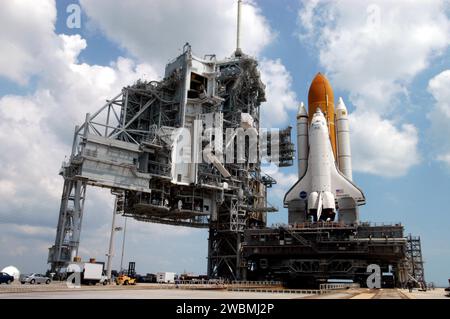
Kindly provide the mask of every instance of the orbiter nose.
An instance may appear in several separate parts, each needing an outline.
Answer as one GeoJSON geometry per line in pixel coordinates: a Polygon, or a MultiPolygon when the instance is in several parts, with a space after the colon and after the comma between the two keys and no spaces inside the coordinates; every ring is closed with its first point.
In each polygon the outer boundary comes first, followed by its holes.
{"type": "Polygon", "coordinates": [[[324,117],[324,114],[320,108],[317,108],[314,114],[313,118],[318,117],[324,117]]]}

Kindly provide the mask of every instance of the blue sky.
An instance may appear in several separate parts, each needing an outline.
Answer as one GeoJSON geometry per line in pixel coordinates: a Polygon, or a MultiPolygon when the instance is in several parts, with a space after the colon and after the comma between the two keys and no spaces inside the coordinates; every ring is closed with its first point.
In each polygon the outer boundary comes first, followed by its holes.
{"type": "MultiPolygon", "coordinates": [[[[414,2],[410,5],[404,1],[278,1],[244,1],[243,49],[260,60],[262,76],[267,85],[268,101],[263,107],[263,119],[268,126],[295,126],[295,115],[299,101],[306,101],[309,84],[319,70],[327,75],[335,91],[335,98],[342,96],[351,114],[354,180],[365,192],[367,203],[360,211],[361,220],[383,223],[402,222],[406,232],[421,236],[425,260],[426,279],[444,285],[450,276],[450,211],[450,164],[450,105],[448,101],[450,80],[450,36],[449,7],[444,1],[414,2]]],[[[220,58],[232,54],[234,47],[234,1],[220,0],[207,2],[192,1],[189,7],[180,0],[163,6],[161,1],[136,1],[142,13],[117,1],[81,0],[82,29],[69,29],[66,25],[66,6],[77,1],[44,1],[31,3],[25,8],[15,8],[13,4],[2,4],[5,13],[20,9],[26,13],[0,18],[0,41],[29,53],[8,55],[7,47],[0,47],[0,119],[3,123],[0,127],[0,198],[4,199],[0,214],[0,267],[15,264],[26,272],[46,269],[46,251],[54,239],[62,180],[57,174],[60,163],[70,151],[70,138],[74,125],[81,121],[84,113],[100,107],[102,102],[139,77],[159,78],[166,62],[177,55],[184,42],[189,41],[198,55],[216,52],[220,58]],[[11,23],[31,38],[10,36],[4,32],[11,23]],[[198,12],[209,12],[206,22],[198,20],[198,12]],[[157,14],[161,19],[151,19],[149,12],[157,14]],[[118,22],[117,17],[123,17],[125,24],[118,22]],[[41,3],[47,10],[37,10],[41,3]]],[[[138,272],[154,272],[164,270],[206,272],[207,231],[131,222],[127,238],[126,260],[136,260],[138,272]]],[[[80,250],[84,258],[95,257],[102,260],[107,248],[112,199],[106,190],[89,189],[80,250]]],[[[271,223],[287,222],[287,213],[282,207],[281,197],[296,179],[296,165],[275,173],[280,182],[268,199],[282,209],[269,217],[271,223]]],[[[121,247],[119,237],[115,247],[121,247]]]]}

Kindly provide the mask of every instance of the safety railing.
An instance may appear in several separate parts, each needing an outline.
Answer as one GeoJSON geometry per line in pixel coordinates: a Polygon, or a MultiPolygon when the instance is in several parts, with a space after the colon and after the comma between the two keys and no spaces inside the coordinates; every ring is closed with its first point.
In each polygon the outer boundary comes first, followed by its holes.
{"type": "Polygon", "coordinates": [[[264,293],[285,294],[304,294],[313,295],[325,293],[323,291],[316,289],[279,289],[257,288],[246,288],[230,287],[229,286],[228,291],[239,292],[245,292],[264,293]]]}
{"type": "Polygon", "coordinates": [[[324,284],[320,284],[319,289],[322,290],[334,290],[345,289],[356,288],[360,288],[360,285],[356,283],[328,283],[324,284]]]}
{"type": "Polygon", "coordinates": [[[276,286],[281,285],[281,282],[279,281],[232,281],[231,284],[235,286],[276,286]]]}

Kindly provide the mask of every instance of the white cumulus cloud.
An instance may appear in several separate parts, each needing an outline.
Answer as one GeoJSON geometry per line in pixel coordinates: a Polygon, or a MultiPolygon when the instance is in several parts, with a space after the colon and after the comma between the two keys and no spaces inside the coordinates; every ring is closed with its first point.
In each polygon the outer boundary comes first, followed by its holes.
{"type": "Polygon", "coordinates": [[[55,37],[42,37],[41,34],[51,34],[54,29],[54,24],[56,20],[56,10],[54,0],[43,0],[38,2],[31,0],[24,0],[22,1],[3,1],[1,5],[0,16],[1,25],[0,32],[0,75],[23,85],[26,85],[31,76],[42,70],[44,66],[36,61],[45,57],[48,49],[54,47],[55,43],[55,37]]]}
{"type": "Polygon", "coordinates": [[[268,175],[274,178],[277,182],[270,191],[270,193],[276,201],[271,204],[276,204],[280,206],[278,208],[282,207],[283,200],[286,193],[298,180],[298,175],[294,173],[287,173],[280,170],[277,171],[268,175]]]}
{"type": "MultiPolygon", "coordinates": [[[[82,7],[90,18],[90,23],[101,30],[111,39],[140,59],[157,65],[162,66],[171,58],[179,54],[182,47],[187,41],[191,44],[194,52],[201,56],[212,53],[221,58],[228,56],[235,51],[236,43],[236,23],[237,1],[229,0],[206,1],[202,0],[179,1],[173,0],[154,0],[150,1],[140,0],[126,2],[118,0],[80,0],[82,7]]],[[[275,33],[271,30],[267,21],[254,1],[245,1],[242,6],[242,48],[245,53],[257,56],[267,44],[275,37],[275,33]]]]}
{"type": "Polygon", "coordinates": [[[349,116],[351,132],[351,144],[353,156],[352,161],[355,170],[383,176],[394,177],[405,175],[408,169],[420,162],[420,156],[417,150],[418,136],[417,128],[410,124],[403,124],[398,127],[391,121],[384,119],[378,114],[374,112],[362,112],[356,111],[349,116]]]}
{"type": "Polygon", "coordinates": [[[450,166],[450,142],[449,138],[450,134],[450,128],[448,124],[450,123],[450,69],[447,69],[438,74],[431,79],[428,84],[428,90],[434,98],[435,103],[430,110],[427,116],[431,124],[431,135],[433,147],[433,151],[435,152],[435,159],[444,162],[450,166]]]}
{"type": "Polygon", "coordinates": [[[415,75],[427,68],[431,59],[442,52],[450,43],[450,23],[445,13],[445,1],[438,0],[426,1],[408,1],[404,0],[394,1],[381,0],[375,1],[346,0],[348,1],[311,1],[299,13],[299,21],[304,30],[299,34],[303,40],[314,39],[313,44],[319,48],[319,61],[326,70],[335,87],[349,91],[352,102],[359,107],[387,112],[393,97],[407,91],[407,86],[415,75]]]}
{"type": "Polygon", "coordinates": [[[262,127],[270,128],[273,127],[284,127],[289,121],[289,112],[297,110],[298,104],[296,95],[292,88],[292,78],[289,72],[279,59],[275,60],[264,59],[260,62],[261,78],[266,86],[266,102],[261,105],[261,117],[262,127]]]}
{"type": "Polygon", "coordinates": [[[9,185],[12,191],[0,193],[0,197],[4,204],[0,210],[4,218],[15,220],[27,215],[32,219],[44,221],[49,215],[39,216],[34,214],[34,210],[51,211],[57,209],[61,191],[62,178],[57,175],[61,162],[70,150],[70,143],[74,125],[82,121],[85,113],[94,111],[104,103],[105,99],[117,94],[123,86],[131,83],[143,76],[142,72],[152,73],[151,67],[144,65],[136,65],[130,60],[120,58],[110,66],[102,66],[77,63],[77,56],[87,43],[79,36],[57,36],[50,33],[41,35],[42,38],[55,37],[54,47],[48,50],[51,57],[37,58],[38,62],[44,63],[45,69],[40,75],[37,90],[32,94],[24,96],[7,95],[0,98],[0,164],[0,185],[9,185]],[[15,197],[8,196],[14,190],[15,197]]]}
{"type": "Polygon", "coordinates": [[[444,162],[448,165],[450,166],[450,152],[446,154],[442,154],[437,156],[437,160],[440,161],[444,162]]]}

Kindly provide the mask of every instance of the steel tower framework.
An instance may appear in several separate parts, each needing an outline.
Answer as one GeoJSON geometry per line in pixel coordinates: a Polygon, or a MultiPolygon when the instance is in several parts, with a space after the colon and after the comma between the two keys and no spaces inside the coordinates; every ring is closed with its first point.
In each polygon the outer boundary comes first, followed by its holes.
{"type": "Polygon", "coordinates": [[[412,236],[410,233],[407,238],[406,247],[406,251],[407,267],[408,273],[410,278],[418,284],[426,287],[424,268],[424,262],[422,256],[422,252],[421,245],[420,236],[412,236]]]}
{"type": "Polygon", "coordinates": [[[292,166],[293,146],[290,140],[290,128],[274,133],[260,130],[260,106],[265,100],[265,88],[260,79],[256,60],[239,52],[227,59],[218,62],[213,54],[200,59],[193,55],[190,46],[186,44],[182,54],[167,65],[163,81],[138,82],[124,89],[95,113],[86,115],[85,123],[75,128],[71,157],[64,163],[60,173],[65,178],[55,244],[50,248],[48,261],[53,271],[60,271],[78,255],[84,203],[87,185],[110,188],[112,192],[123,194],[123,215],[142,221],[182,226],[209,228],[208,263],[208,274],[212,277],[239,279],[241,270],[240,252],[244,229],[249,227],[266,225],[266,213],[277,210],[267,200],[267,190],[277,181],[261,172],[261,157],[251,161],[253,147],[266,154],[266,159],[280,166],[292,166]],[[180,129],[188,132],[194,142],[186,147],[180,135],[180,129]],[[256,143],[251,143],[251,132],[257,132],[256,143]],[[245,130],[244,136],[237,134],[239,130],[245,130]],[[227,155],[227,161],[219,160],[223,155],[227,155]],[[191,160],[186,162],[179,159],[187,157],[191,160]]]}

